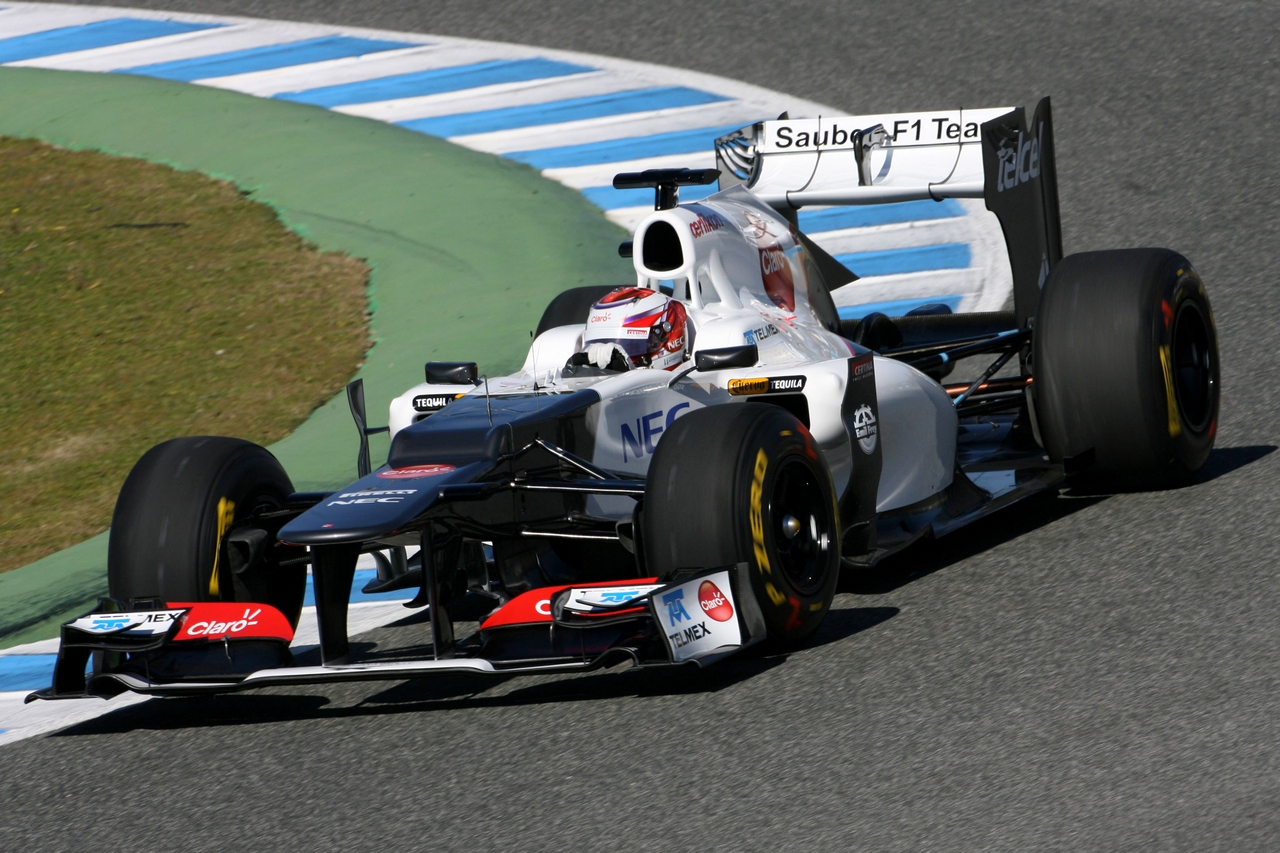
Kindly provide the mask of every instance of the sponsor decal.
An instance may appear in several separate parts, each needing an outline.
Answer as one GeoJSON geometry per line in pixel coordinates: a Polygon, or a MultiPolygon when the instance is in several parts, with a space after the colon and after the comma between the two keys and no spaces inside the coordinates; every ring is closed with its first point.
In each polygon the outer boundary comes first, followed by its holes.
{"type": "MultiPolygon", "coordinates": [[[[841,122],[848,119],[813,119],[766,123],[766,132],[759,149],[762,153],[852,149],[859,132],[874,128],[858,128],[841,122]]],[[[965,121],[953,114],[916,115],[893,120],[891,127],[886,124],[885,129],[893,144],[900,146],[976,142],[981,138],[979,122],[965,121]]]]}
{"type": "Polygon", "coordinates": [[[679,403],[667,410],[658,410],[642,416],[635,421],[634,432],[631,423],[621,423],[620,428],[620,441],[622,445],[624,463],[628,461],[627,453],[629,449],[634,459],[638,459],[644,455],[654,453],[659,434],[670,428],[676,418],[682,411],[690,408],[690,402],[679,403]]]}
{"type": "Polygon", "coordinates": [[[764,288],[770,299],[779,307],[789,311],[795,311],[795,286],[789,261],[784,250],[776,244],[758,247],[764,288]]]}
{"type": "Polygon", "coordinates": [[[704,613],[716,621],[721,622],[727,621],[734,616],[734,608],[727,598],[714,583],[709,580],[703,580],[699,587],[698,596],[699,604],[704,613]]]}
{"type": "Polygon", "coordinates": [[[461,394],[425,394],[415,396],[412,404],[414,409],[420,412],[437,411],[446,407],[447,405],[463,395],[461,394]]]}
{"type": "Polygon", "coordinates": [[[767,220],[755,213],[747,211],[745,215],[749,227],[744,230],[747,236],[753,240],[758,241],[771,234],[767,220]]]}
{"type": "MultiPolygon", "coordinates": [[[[771,576],[771,565],[765,540],[762,510],[762,504],[764,480],[768,466],[768,457],[762,448],[758,450],[753,471],[753,478],[750,491],[749,520],[753,541],[753,551],[757,565],[763,575],[771,576]]],[[[767,579],[765,585],[766,592],[773,603],[779,606],[785,602],[786,598],[773,583],[771,579],[767,579]]]]}
{"type": "Polygon", "coordinates": [[[727,227],[728,223],[725,219],[715,212],[708,211],[700,214],[690,225],[691,230],[694,237],[698,238],[714,231],[727,227]]]}
{"type": "Polygon", "coordinates": [[[640,600],[662,586],[655,584],[610,587],[572,588],[567,597],[564,607],[566,611],[585,614],[604,614],[630,611],[625,605],[633,603],[639,605],[644,603],[640,600]]]}
{"type": "Polygon", "coordinates": [[[768,393],[769,387],[769,380],[766,376],[757,378],[731,379],[728,383],[728,392],[734,396],[742,396],[768,393]]]}
{"type": "Polygon", "coordinates": [[[690,581],[655,597],[654,610],[673,661],[680,662],[705,655],[716,650],[741,645],[742,635],[735,613],[728,571],[720,571],[705,577],[690,581]],[[698,605],[696,609],[691,606],[694,600],[698,605]]]}
{"type": "Polygon", "coordinates": [[[942,143],[952,142],[975,141],[979,139],[979,125],[975,122],[962,123],[953,120],[951,116],[933,117],[912,121],[905,119],[895,121],[890,134],[893,143],[904,142],[942,143]]]}
{"type": "MultiPolygon", "coordinates": [[[[538,624],[548,624],[552,622],[551,599],[562,590],[571,589],[570,584],[533,589],[518,595],[483,619],[480,627],[484,630],[517,625],[538,624]]],[[[608,583],[594,584],[575,589],[574,592],[584,592],[588,589],[602,591],[645,589],[644,595],[657,588],[654,578],[642,578],[639,583],[631,582],[626,584],[608,583]]]]}
{"type": "Polygon", "coordinates": [[[345,506],[356,505],[400,503],[408,496],[416,493],[417,489],[400,489],[396,490],[367,490],[358,492],[344,493],[338,495],[336,500],[329,501],[325,506],[345,506]]]}
{"type": "Polygon", "coordinates": [[[878,427],[876,419],[869,405],[864,404],[854,411],[853,417],[856,439],[861,450],[869,455],[874,452],[878,437],[878,427]]]}
{"type": "Polygon", "coordinates": [[[106,613],[92,614],[75,620],[70,624],[78,630],[94,634],[134,634],[153,635],[165,633],[184,611],[178,609],[119,613],[106,613]]]}
{"type": "Polygon", "coordinates": [[[998,193],[1015,187],[1038,177],[1040,173],[1040,156],[1044,127],[1044,123],[1040,122],[1036,137],[1027,138],[1020,129],[1015,140],[1011,139],[1003,140],[996,152],[999,159],[996,188],[998,193]]]}
{"type": "Polygon", "coordinates": [[[774,393],[801,393],[806,385],[806,377],[802,375],[779,377],[764,377],[730,380],[727,386],[729,393],[734,396],[739,396],[774,393]]]}
{"type": "Polygon", "coordinates": [[[870,376],[873,372],[873,356],[868,355],[858,360],[852,362],[850,368],[851,378],[855,380],[870,376]]]}
{"type": "Polygon", "coordinates": [[[608,312],[600,313],[593,314],[590,318],[590,322],[594,324],[598,323],[609,322],[612,318],[612,314],[608,312]]]}
{"type": "Polygon", "coordinates": [[[282,613],[270,605],[253,603],[210,602],[192,604],[183,619],[181,628],[173,639],[177,641],[200,640],[219,640],[229,638],[266,638],[290,641],[293,637],[293,630],[282,613]]]}
{"type": "Polygon", "coordinates": [[[778,328],[771,323],[766,323],[764,326],[744,332],[744,338],[747,344],[757,344],[780,333],[778,328]]]}
{"type": "Polygon", "coordinates": [[[445,464],[427,464],[394,469],[388,469],[376,472],[376,476],[383,479],[417,479],[442,475],[456,471],[456,466],[445,464]]]}
{"type": "Polygon", "coordinates": [[[672,627],[686,620],[693,621],[685,607],[683,601],[685,591],[681,588],[669,593],[664,594],[661,598],[663,606],[667,608],[667,619],[672,627]]]}

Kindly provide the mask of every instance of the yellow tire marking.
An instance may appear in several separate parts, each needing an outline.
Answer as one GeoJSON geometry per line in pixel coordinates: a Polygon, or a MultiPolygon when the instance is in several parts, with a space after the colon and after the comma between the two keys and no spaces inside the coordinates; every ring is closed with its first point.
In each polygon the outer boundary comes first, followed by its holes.
{"type": "Polygon", "coordinates": [[[235,502],[225,497],[220,499],[217,512],[217,535],[214,561],[209,586],[209,595],[216,597],[220,594],[219,584],[218,559],[220,554],[222,541],[224,536],[234,520],[235,502]]]}
{"type": "MultiPolygon", "coordinates": [[[[762,504],[763,484],[768,465],[768,457],[762,448],[758,450],[753,473],[753,480],[750,492],[750,502],[749,517],[756,560],[761,571],[766,574],[771,574],[771,567],[765,543],[762,515],[762,504]]],[[[771,583],[766,586],[772,599],[776,592],[771,583]]],[[[775,598],[775,603],[779,603],[775,598]]]]}
{"type": "Polygon", "coordinates": [[[1178,412],[1171,368],[1171,359],[1168,345],[1161,345],[1159,351],[1166,391],[1168,414],[1168,430],[1171,437],[1178,437],[1181,432],[1180,418],[1178,412]]]}

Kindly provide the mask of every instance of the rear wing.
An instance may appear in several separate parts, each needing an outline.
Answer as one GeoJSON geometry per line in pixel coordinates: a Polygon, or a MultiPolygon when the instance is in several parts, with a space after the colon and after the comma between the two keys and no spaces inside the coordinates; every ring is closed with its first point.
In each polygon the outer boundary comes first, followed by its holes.
{"type": "Polygon", "coordinates": [[[1041,286],[1062,254],[1050,101],[1046,96],[1036,107],[1029,127],[1022,107],[790,120],[784,117],[745,128],[716,140],[717,163],[722,175],[720,189],[742,183],[756,196],[793,220],[796,209],[812,205],[860,205],[955,198],[982,198],[1000,222],[1012,271],[1015,307],[1020,329],[1035,315],[1041,286]]]}

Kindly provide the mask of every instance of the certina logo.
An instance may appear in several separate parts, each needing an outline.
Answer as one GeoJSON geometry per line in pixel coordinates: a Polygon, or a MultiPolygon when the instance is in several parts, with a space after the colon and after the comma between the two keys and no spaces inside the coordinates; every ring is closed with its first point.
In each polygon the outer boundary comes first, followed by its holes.
{"type": "Polygon", "coordinates": [[[1015,140],[1003,140],[997,152],[999,159],[997,178],[997,192],[1002,192],[1038,177],[1040,173],[1044,123],[1040,122],[1036,136],[1028,139],[1020,129],[1015,140]]]}
{"type": "Polygon", "coordinates": [[[732,605],[727,598],[713,582],[707,580],[702,582],[699,588],[699,604],[704,613],[716,621],[723,622],[732,618],[734,614],[732,605]]]}
{"type": "Polygon", "coordinates": [[[728,223],[724,218],[713,212],[708,212],[698,215],[697,219],[690,223],[690,228],[695,239],[717,230],[727,227],[728,223]]]}
{"type": "Polygon", "coordinates": [[[400,490],[374,490],[359,492],[345,493],[338,495],[338,499],[328,502],[325,506],[343,506],[382,503],[382,504],[403,502],[406,496],[416,493],[417,489],[402,489],[400,490]]]}
{"type": "Polygon", "coordinates": [[[462,395],[449,395],[419,395],[414,397],[413,402],[413,406],[416,411],[434,411],[442,409],[462,395]]]}
{"type": "Polygon", "coordinates": [[[637,419],[634,423],[634,432],[631,423],[621,423],[620,428],[620,439],[622,446],[624,464],[628,460],[628,449],[633,459],[638,459],[644,455],[654,453],[659,436],[665,429],[669,429],[678,415],[684,410],[690,408],[690,403],[679,403],[669,409],[651,412],[637,419]]]}
{"type": "Polygon", "coordinates": [[[757,344],[760,342],[780,333],[778,328],[771,323],[767,323],[763,326],[755,329],[749,330],[744,333],[744,338],[747,344],[757,344]]]}
{"type": "Polygon", "coordinates": [[[876,419],[869,405],[863,403],[854,413],[855,436],[862,451],[867,454],[871,454],[875,450],[878,432],[876,419]]]}
{"type": "Polygon", "coordinates": [[[852,364],[851,372],[854,379],[859,379],[872,373],[873,369],[873,362],[871,357],[867,357],[852,364]]]}

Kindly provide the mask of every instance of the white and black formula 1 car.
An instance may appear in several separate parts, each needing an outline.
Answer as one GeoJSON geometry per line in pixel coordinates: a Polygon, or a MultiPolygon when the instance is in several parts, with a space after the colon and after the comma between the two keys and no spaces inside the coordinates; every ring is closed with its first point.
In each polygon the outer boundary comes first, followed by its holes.
{"type": "Polygon", "coordinates": [[[1122,488],[1158,487],[1192,478],[1211,452],[1220,401],[1215,325],[1202,281],[1185,258],[1164,248],[1103,251],[1062,257],[1050,112],[1045,98],[1027,121],[1023,108],[766,121],[717,140],[718,170],[660,170],[616,176],[615,187],[654,187],[657,208],[619,249],[636,267],[634,286],[568,289],[548,305],[521,371],[482,379],[474,363],[428,363],[425,382],[391,402],[389,427],[367,428],[360,383],[347,390],[361,439],[357,481],[335,493],[295,493],[286,472],[266,449],[232,438],[192,437],[163,442],[142,457],[121,489],[110,533],[108,600],[63,627],[54,683],[35,698],[205,693],[279,684],[469,673],[577,672],[626,661],[643,666],[706,664],[762,641],[793,648],[815,633],[831,606],[840,571],[858,571],[924,537],[938,537],[1071,477],[1122,488]],[[993,313],[918,313],[841,322],[829,292],[855,277],[796,228],[799,207],[981,198],[1003,228],[1013,284],[1013,310],[993,313]],[[380,569],[369,590],[417,589],[409,605],[429,608],[430,645],[362,661],[348,643],[347,610],[357,559],[373,552],[380,569]],[[320,645],[319,665],[298,665],[288,647],[303,606],[308,567],[313,579],[320,645]],[[392,434],[387,464],[371,471],[367,436],[383,428],[392,434]],[[720,191],[696,203],[678,204],[679,187],[718,179],[720,191]],[[943,384],[956,360],[985,357],[971,382],[943,384]],[[470,636],[455,637],[455,626],[477,624],[470,636]]]}

